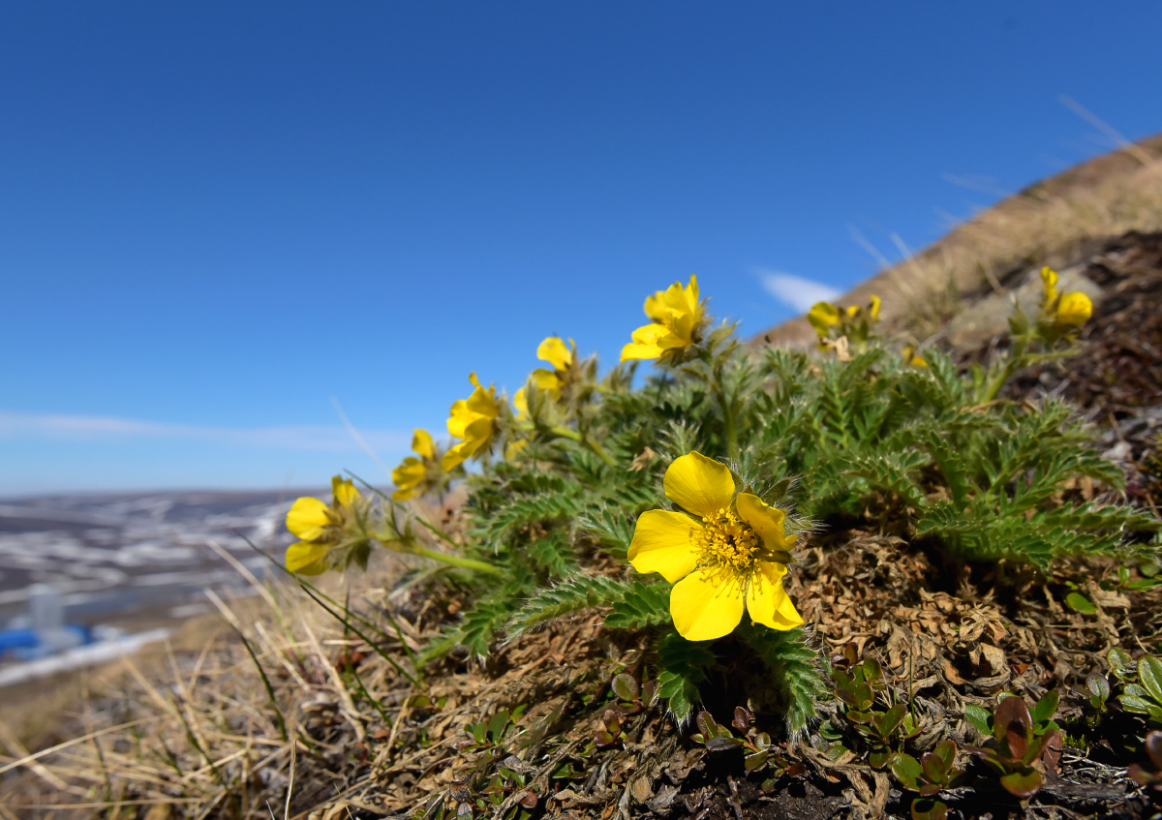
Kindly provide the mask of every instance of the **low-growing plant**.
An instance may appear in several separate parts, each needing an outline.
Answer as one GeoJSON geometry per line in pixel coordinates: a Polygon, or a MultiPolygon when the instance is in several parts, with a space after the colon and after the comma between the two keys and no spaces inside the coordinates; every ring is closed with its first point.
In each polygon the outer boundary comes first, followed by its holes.
{"type": "Polygon", "coordinates": [[[1146,764],[1134,763],[1130,765],[1127,772],[1129,776],[1139,784],[1153,789],[1157,791],[1162,791],[1162,731],[1152,731],[1147,734],[1144,745],[1147,758],[1146,764]]]}
{"type": "Polygon", "coordinates": [[[1132,668],[1126,663],[1124,654],[1118,654],[1117,659],[1122,671],[1123,691],[1118,697],[1118,701],[1126,711],[1146,716],[1148,723],[1153,726],[1162,726],[1162,659],[1150,654],[1145,654],[1138,658],[1132,668]]]}
{"type": "MultiPolygon", "coordinates": [[[[364,566],[373,545],[435,563],[412,580],[469,600],[459,619],[414,660],[418,669],[460,647],[471,657],[485,657],[499,641],[585,610],[600,609],[607,629],[644,633],[660,699],[679,722],[693,715],[706,687],[725,671],[717,641],[745,646],[773,683],[792,736],[803,733],[825,688],[816,651],[806,643],[799,611],[784,587],[801,540],[818,523],[846,517],[913,536],[957,562],[1011,561],[1047,570],[1054,557],[1074,555],[1155,555],[1157,547],[1127,546],[1127,535],[1159,530],[1157,519],[1126,506],[1079,501],[1060,491],[1079,476],[1121,487],[1122,470],[1094,452],[1092,435],[1061,400],[1014,404],[996,398],[1007,379],[1021,367],[1070,354],[1088,311],[1083,295],[1056,293],[1054,276],[1046,275],[1042,312],[1035,321],[1015,314],[1013,352],[990,370],[963,374],[938,350],[894,354],[877,333],[879,299],[862,308],[812,309],[828,354],[822,359],[786,350],[751,351],[738,344],[729,325],[714,326],[694,277],[647,297],[644,308],[650,323],[634,330],[617,366],[600,376],[595,356],[582,360],[573,342],[550,336],[536,350],[543,363],[510,398],[471,375],[472,393],[449,410],[447,447],[417,430],[411,455],[396,469],[393,495],[364,496],[349,480],[335,479],[333,502],[299,498],[288,517],[288,526],[301,540],[287,549],[286,567],[302,575],[364,566]],[[425,494],[439,496],[455,481],[469,488],[458,525],[447,531],[424,518],[410,500],[425,494]],[[635,388],[635,366],[644,359],[656,368],[635,388]]],[[[886,765],[896,739],[915,730],[897,704],[877,712],[863,697],[869,666],[862,680],[836,680],[845,716],[877,767],[886,765]]]]}
{"type": "Polygon", "coordinates": [[[767,790],[773,788],[778,778],[784,775],[800,776],[807,771],[801,761],[795,761],[788,755],[785,747],[775,744],[768,733],[758,731],[754,726],[755,715],[746,708],[739,706],[735,708],[731,726],[743,733],[741,737],[735,735],[730,727],[717,723],[709,711],[698,712],[696,723],[699,731],[690,737],[692,741],[703,746],[710,752],[718,752],[741,748],[744,753],[744,768],[747,773],[764,773],[768,776],[762,782],[762,789],[767,790]]]}
{"type": "Polygon", "coordinates": [[[847,736],[855,734],[860,746],[866,747],[868,763],[874,768],[881,769],[890,762],[897,742],[914,736],[920,731],[914,717],[904,703],[896,703],[882,710],[874,708],[878,694],[886,692],[881,665],[873,657],[855,664],[855,647],[849,643],[842,658],[833,660],[834,694],[841,703],[840,712],[848,727],[847,736]]]}
{"type": "Polygon", "coordinates": [[[948,806],[938,795],[943,791],[959,787],[965,779],[965,771],[956,767],[957,744],[952,739],[940,742],[932,751],[922,753],[919,760],[904,752],[894,754],[891,761],[891,771],[906,789],[920,793],[919,797],[914,799],[910,809],[913,820],[943,820],[947,817],[948,806]]]}
{"type": "Polygon", "coordinates": [[[984,718],[975,710],[970,714],[966,708],[966,716],[980,732],[988,737],[983,745],[966,747],[965,751],[976,756],[1000,776],[1000,786],[1018,798],[1027,798],[1037,793],[1043,785],[1043,767],[1055,767],[1060,754],[1061,731],[1051,719],[1057,704],[1057,693],[1051,693],[1040,700],[1031,714],[1023,698],[1012,694],[1002,698],[991,716],[986,713],[984,718]]]}

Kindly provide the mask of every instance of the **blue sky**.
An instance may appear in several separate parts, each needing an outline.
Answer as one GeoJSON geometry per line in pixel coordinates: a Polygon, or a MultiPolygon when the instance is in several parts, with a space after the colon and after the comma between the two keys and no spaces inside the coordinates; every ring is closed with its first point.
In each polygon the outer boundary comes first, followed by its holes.
{"type": "Polygon", "coordinates": [[[1133,140],[1162,130],[1161,4],[1154,2],[803,3],[733,2],[80,3],[9,0],[0,9],[0,276],[5,310],[0,325],[0,494],[173,487],[313,485],[344,466],[373,477],[377,469],[344,432],[332,396],[389,465],[404,454],[414,425],[440,431],[449,405],[469,392],[468,371],[512,391],[535,364],[535,347],[549,333],[569,336],[610,364],[641,316],[644,295],[696,272],[716,315],[738,319],[748,335],[795,313],[764,288],[764,272],[786,273],[844,290],[876,270],[874,258],[851,237],[853,227],[894,260],[893,232],[918,249],[999,196],[1112,147],[1058,100],[1068,94],[1133,140]]]}

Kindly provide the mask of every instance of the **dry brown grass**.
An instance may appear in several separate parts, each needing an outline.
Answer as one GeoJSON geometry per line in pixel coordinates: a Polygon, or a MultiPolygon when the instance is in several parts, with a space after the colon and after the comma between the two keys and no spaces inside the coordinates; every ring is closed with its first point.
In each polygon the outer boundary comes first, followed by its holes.
{"type": "MultiPolygon", "coordinates": [[[[957,312],[961,297],[985,290],[1001,290],[1013,274],[1041,264],[1061,265],[1085,242],[1135,231],[1148,232],[1162,229],[1162,133],[1125,148],[1093,159],[1033,185],[964,222],[928,248],[866,280],[839,299],[842,304],[863,304],[874,293],[883,297],[883,319],[890,330],[908,326],[920,339],[935,332],[957,312]]],[[[809,348],[816,335],[801,316],[751,338],[750,345],[809,348]]]]}
{"type": "MultiPolygon", "coordinates": [[[[101,816],[111,818],[190,816],[177,807],[197,807],[197,816],[270,817],[266,803],[274,793],[283,799],[295,770],[331,756],[349,754],[346,744],[366,741],[364,724],[353,703],[354,694],[335,667],[335,655],[359,640],[296,587],[255,582],[258,597],[229,601],[216,600],[221,613],[197,620],[163,647],[60,684],[41,695],[25,693],[19,702],[8,701],[0,727],[0,805],[6,806],[4,819],[54,816],[67,805],[71,817],[101,816]],[[303,724],[321,717],[342,723],[338,745],[314,740],[303,733],[303,724]],[[264,682],[238,633],[244,634],[277,694],[278,710],[273,709],[264,682]],[[29,747],[42,750],[29,756],[29,747]]],[[[389,705],[400,678],[386,663],[366,663],[364,685],[375,689],[389,705]]],[[[402,621],[403,638],[418,647],[420,638],[402,621]]],[[[278,805],[277,816],[297,816],[278,805]]],[[[381,580],[399,575],[376,573],[381,580]]],[[[347,590],[330,590],[342,597],[347,590]]]]}

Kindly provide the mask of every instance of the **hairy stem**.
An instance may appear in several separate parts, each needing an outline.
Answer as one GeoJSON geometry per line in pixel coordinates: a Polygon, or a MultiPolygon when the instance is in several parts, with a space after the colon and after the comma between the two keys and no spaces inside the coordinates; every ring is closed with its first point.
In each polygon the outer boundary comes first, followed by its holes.
{"type": "Polygon", "coordinates": [[[422,547],[417,547],[409,552],[414,554],[453,566],[499,576],[506,574],[504,569],[489,563],[446,553],[439,552],[422,547]]]}

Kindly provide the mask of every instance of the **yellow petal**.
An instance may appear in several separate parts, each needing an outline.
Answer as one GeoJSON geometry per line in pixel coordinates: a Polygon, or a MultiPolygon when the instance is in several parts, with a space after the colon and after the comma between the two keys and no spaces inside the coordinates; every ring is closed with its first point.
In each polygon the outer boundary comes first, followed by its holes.
{"type": "Polygon", "coordinates": [[[435,455],[435,449],[431,435],[422,429],[415,429],[412,444],[412,448],[414,452],[427,459],[433,459],[435,455]]]}
{"type": "Polygon", "coordinates": [[[446,471],[450,471],[461,464],[468,459],[471,454],[467,447],[466,442],[460,442],[446,451],[441,460],[441,467],[446,471]]]}
{"type": "Polygon", "coordinates": [[[1053,270],[1046,266],[1041,269],[1040,274],[1043,285],[1043,305],[1050,306],[1057,299],[1058,293],[1056,287],[1058,280],[1058,274],[1053,270]]]}
{"type": "Polygon", "coordinates": [[[840,315],[838,309],[832,304],[825,302],[817,302],[810,310],[807,315],[808,320],[819,336],[826,336],[830,328],[839,325],[840,315]]]}
{"type": "Polygon", "coordinates": [[[542,360],[551,363],[556,371],[564,371],[570,368],[573,361],[573,355],[570,349],[560,337],[547,337],[537,348],[537,357],[542,360]]]}
{"type": "Polygon", "coordinates": [[[1057,322],[1061,324],[1078,327],[1084,324],[1092,317],[1093,306],[1091,300],[1086,294],[1079,292],[1070,292],[1062,296],[1057,309],[1057,322]]]}
{"type": "Polygon", "coordinates": [[[295,501],[288,513],[286,519],[287,528],[295,535],[300,538],[309,541],[321,538],[325,528],[334,524],[333,515],[327,505],[319,499],[311,497],[301,497],[295,501]]]}
{"type": "Polygon", "coordinates": [[[700,317],[699,292],[696,276],[692,274],[688,285],[684,287],[680,282],[676,282],[664,291],[658,291],[646,299],[643,308],[646,315],[656,323],[667,323],[677,316],[688,315],[700,317]]]}
{"type": "Polygon", "coordinates": [[[530,378],[535,385],[542,390],[549,392],[556,392],[561,387],[561,381],[558,377],[555,372],[545,369],[535,369],[531,374],[530,378]]]}
{"type": "Polygon", "coordinates": [[[627,343],[623,348],[620,357],[620,361],[624,362],[632,360],[644,360],[655,359],[661,356],[665,351],[660,347],[656,345],[649,345],[634,343],[627,343]]]}
{"type": "Polygon", "coordinates": [[[492,419],[484,417],[479,417],[466,427],[464,433],[464,440],[448,450],[441,460],[441,465],[444,470],[448,471],[461,464],[481,450],[490,442],[493,431],[492,419]]]}
{"type": "Polygon", "coordinates": [[[740,623],[744,608],[743,592],[737,583],[729,580],[723,584],[721,574],[711,575],[706,569],[698,569],[688,575],[672,588],[670,600],[670,611],[675,627],[684,638],[691,641],[711,640],[727,635],[740,623]]]}
{"type": "Polygon", "coordinates": [[[664,487],[665,495],[684,509],[704,517],[711,516],[720,510],[729,508],[734,496],[735,486],[730,470],[724,465],[697,452],[691,452],[674,460],[668,468],[664,477],[664,487]]]}
{"type": "Polygon", "coordinates": [[[475,417],[468,409],[468,404],[466,400],[458,400],[451,406],[449,418],[447,422],[447,428],[450,434],[455,438],[463,438],[464,434],[464,430],[467,426],[475,417]]]}
{"type": "Polygon", "coordinates": [[[414,489],[426,478],[426,468],[423,462],[414,457],[406,457],[401,464],[392,471],[392,480],[397,488],[392,497],[398,500],[407,500],[415,495],[414,489]]]}
{"type": "Polygon", "coordinates": [[[529,441],[523,438],[511,441],[505,448],[505,460],[515,460],[528,445],[529,441]]]}
{"type": "Polygon", "coordinates": [[[849,318],[853,318],[858,314],[860,310],[859,306],[851,305],[846,308],[846,313],[849,318]]]}
{"type": "Polygon", "coordinates": [[[491,386],[487,389],[478,387],[468,399],[466,403],[468,411],[478,417],[495,418],[499,413],[499,408],[494,396],[495,390],[491,386]]]}
{"type": "Polygon", "coordinates": [[[472,455],[490,443],[494,430],[492,418],[482,417],[474,421],[466,428],[464,444],[472,455]]]}
{"type": "Polygon", "coordinates": [[[632,359],[652,359],[661,356],[664,351],[657,343],[670,334],[670,329],[660,324],[651,324],[635,329],[632,334],[633,342],[624,346],[621,356],[621,361],[626,361],[632,359]]]}
{"type": "Polygon", "coordinates": [[[361,494],[351,480],[343,480],[338,476],[334,476],[332,480],[333,488],[333,497],[335,505],[339,507],[350,507],[362,499],[361,494]]]}
{"type": "Polygon", "coordinates": [[[794,541],[789,541],[785,535],[785,512],[767,504],[755,495],[747,493],[740,493],[736,501],[736,507],[739,515],[759,535],[768,550],[789,551],[794,545],[794,541]]]}
{"type": "Polygon", "coordinates": [[[285,563],[288,570],[296,574],[315,575],[326,570],[325,559],[329,551],[328,545],[301,541],[288,546],[285,556],[285,563]]]}
{"type": "Polygon", "coordinates": [[[516,416],[518,420],[522,420],[528,417],[528,406],[526,389],[522,387],[513,393],[512,402],[517,412],[516,416]]]}
{"type": "Polygon", "coordinates": [[[671,511],[652,510],[643,513],[638,519],[628,554],[629,561],[639,573],[646,574],[658,571],[669,583],[677,582],[696,568],[698,551],[696,540],[703,526],[684,514],[671,511]]]}
{"type": "Polygon", "coordinates": [[[870,317],[873,321],[878,319],[881,306],[881,300],[879,296],[873,294],[870,298],[869,307],[869,313],[870,317]]]}
{"type": "Polygon", "coordinates": [[[776,562],[760,562],[760,571],[751,580],[747,590],[746,601],[747,609],[753,621],[777,630],[787,630],[803,625],[803,620],[783,587],[782,579],[786,572],[786,566],[776,562]]]}

